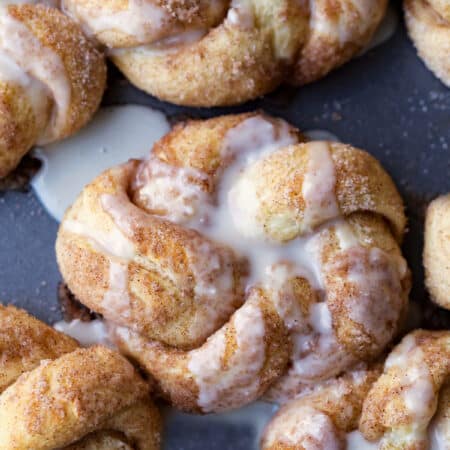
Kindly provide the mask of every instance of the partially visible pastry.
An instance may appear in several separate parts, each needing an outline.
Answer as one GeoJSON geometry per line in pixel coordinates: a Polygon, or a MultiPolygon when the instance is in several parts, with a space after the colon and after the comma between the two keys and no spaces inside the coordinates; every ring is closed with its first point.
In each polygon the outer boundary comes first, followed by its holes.
{"type": "Polygon", "coordinates": [[[154,145],[152,154],[144,161],[133,160],[105,171],[84,189],[61,223],[56,245],[58,264],[68,287],[83,304],[104,316],[121,351],[139,363],[155,381],[162,395],[181,410],[207,413],[233,409],[254,401],[270,388],[269,397],[284,402],[316,383],[332,379],[362,361],[370,361],[377,357],[395,336],[404,319],[409,291],[409,272],[399,247],[406,223],[402,200],[389,176],[372,156],[351,146],[332,142],[304,142],[300,132],[285,122],[256,112],[181,123],[154,145]]]}
{"type": "Polygon", "coordinates": [[[76,450],[90,449],[101,450],[119,449],[124,450],[158,450],[160,438],[160,420],[158,412],[150,400],[148,386],[140,377],[130,363],[117,353],[106,348],[98,346],[80,350],[77,342],[16,308],[0,306],[0,449],[5,450],[52,450],[56,448],[76,450]]]}
{"type": "Polygon", "coordinates": [[[0,6],[0,177],[4,177],[16,166],[27,151],[36,144],[46,144],[73,134],[91,118],[99,105],[104,91],[106,79],[106,67],[103,56],[85,36],[77,24],[56,9],[41,5],[21,4],[0,6]]]}
{"type": "Polygon", "coordinates": [[[431,71],[445,84],[450,87],[450,3],[446,0],[405,0],[404,4],[406,24],[408,29],[409,34],[414,43],[419,55],[431,71]]]}
{"type": "Polygon", "coordinates": [[[426,218],[425,231],[424,263],[426,274],[426,284],[431,296],[432,300],[443,308],[450,309],[450,194],[436,199],[429,205],[426,218]]]}
{"type": "Polygon", "coordinates": [[[361,369],[350,372],[341,377],[313,390],[314,391],[288,403],[281,408],[265,428],[261,441],[261,450],[343,450],[347,449],[362,450],[366,447],[356,445],[352,447],[348,446],[347,442],[351,441],[363,443],[364,440],[357,431],[363,403],[372,385],[380,374],[380,366],[375,366],[370,369],[361,369]]]}
{"type": "Polygon", "coordinates": [[[312,1],[284,0],[218,0],[214,1],[196,0],[181,1],[173,0],[62,0],[62,9],[81,24],[85,31],[109,49],[109,54],[113,61],[131,82],[141,89],[163,100],[190,106],[216,106],[238,104],[268,93],[283,82],[299,85],[317,80],[355,55],[370,41],[386,10],[387,0],[318,0],[312,1]]]}
{"type": "Polygon", "coordinates": [[[447,449],[450,441],[450,332],[418,330],[406,336],[392,352],[386,361],[383,374],[372,387],[364,403],[360,424],[360,429],[367,440],[379,442],[379,450],[447,449]]]}
{"type": "Polygon", "coordinates": [[[447,450],[450,442],[450,332],[418,330],[406,336],[387,357],[382,372],[377,364],[371,370],[354,370],[339,378],[315,389],[311,392],[283,406],[266,428],[261,443],[262,450],[370,450],[447,450]]]}

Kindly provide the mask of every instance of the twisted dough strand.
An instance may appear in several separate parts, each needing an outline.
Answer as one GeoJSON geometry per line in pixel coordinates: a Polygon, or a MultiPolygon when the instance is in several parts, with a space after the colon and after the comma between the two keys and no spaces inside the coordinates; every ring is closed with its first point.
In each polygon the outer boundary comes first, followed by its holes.
{"type": "Polygon", "coordinates": [[[68,286],[83,303],[105,317],[121,350],[140,363],[157,381],[164,396],[184,410],[210,412],[238,407],[259,397],[278,379],[269,396],[281,401],[289,399],[313,383],[335,377],[359,361],[376,358],[394,336],[404,315],[409,287],[408,271],[398,246],[405,224],[402,202],[390,178],[369,154],[342,144],[322,142],[302,143],[300,133],[285,123],[256,113],[183,123],[157,143],[149,160],[131,162],[108,170],[87,186],[65,217],[59,231],[56,247],[59,266],[68,286]]]}
{"type": "Polygon", "coordinates": [[[353,432],[357,429],[363,403],[372,385],[380,374],[380,368],[376,366],[373,368],[356,370],[326,384],[315,388],[313,392],[290,402],[283,406],[265,428],[261,441],[261,450],[343,450],[347,448],[346,441],[347,434],[353,432]]]}
{"type": "Polygon", "coordinates": [[[386,10],[386,0],[313,0],[306,2],[291,0],[268,1],[264,0],[217,0],[210,2],[199,0],[180,1],[144,0],[62,0],[63,11],[82,24],[85,30],[110,49],[110,56],[119,69],[138,87],[164,100],[192,106],[214,106],[241,103],[269,92],[284,81],[298,85],[308,83],[324,76],[331,70],[347,61],[369,42],[386,10]]]}
{"type": "Polygon", "coordinates": [[[0,343],[0,447],[5,450],[52,450],[56,448],[65,448],[73,450],[92,449],[100,450],[121,449],[156,450],[159,446],[159,434],[160,420],[156,409],[147,397],[148,387],[128,362],[117,353],[102,347],[93,347],[89,349],[79,349],[77,342],[13,307],[0,307],[0,322],[1,326],[0,343]]]}
{"type": "Polygon", "coordinates": [[[16,166],[24,154],[35,144],[46,144],[65,137],[75,132],[89,120],[99,105],[104,91],[106,79],[106,66],[102,56],[85,37],[77,25],[57,10],[41,5],[23,5],[1,6],[0,12],[0,177],[4,176],[16,166]]]}
{"type": "Polygon", "coordinates": [[[390,355],[386,361],[383,374],[374,385],[365,400],[360,423],[360,429],[368,440],[380,440],[379,445],[380,450],[412,450],[430,448],[430,444],[437,444],[431,448],[446,448],[450,434],[449,416],[450,412],[449,394],[450,354],[450,335],[448,331],[437,332],[418,330],[406,336],[390,355]]]}
{"type": "Polygon", "coordinates": [[[450,8],[448,2],[444,0],[405,0],[404,4],[406,25],[410,36],[416,48],[419,55],[430,70],[446,85],[450,87],[450,8]]]}
{"type": "Polygon", "coordinates": [[[426,284],[430,292],[432,300],[444,308],[450,309],[450,194],[436,199],[429,205],[426,218],[425,231],[424,263],[426,274],[426,284]]]}

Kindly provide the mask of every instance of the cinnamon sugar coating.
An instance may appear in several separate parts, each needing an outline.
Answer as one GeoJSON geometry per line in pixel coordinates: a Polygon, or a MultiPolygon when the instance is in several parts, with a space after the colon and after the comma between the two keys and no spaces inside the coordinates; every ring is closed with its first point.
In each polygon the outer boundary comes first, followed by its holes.
{"type": "Polygon", "coordinates": [[[182,123],[155,144],[152,155],[144,161],[133,161],[108,169],[87,186],[65,215],[55,244],[59,266],[67,285],[84,305],[103,315],[119,348],[152,375],[162,395],[182,410],[206,413],[234,409],[265,395],[284,403],[313,384],[335,378],[359,362],[375,360],[392,340],[404,320],[410,283],[409,271],[399,248],[406,222],[401,199],[393,183],[375,159],[363,151],[344,144],[328,142],[304,142],[301,133],[283,121],[255,113],[182,123]]]}
{"type": "Polygon", "coordinates": [[[108,48],[113,61],[131,82],[143,90],[163,100],[190,106],[221,106],[242,103],[268,93],[284,82],[301,85],[317,80],[353,57],[370,41],[386,10],[387,0],[320,0],[300,2],[296,0],[269,1],[265,0],[217,0],[209,2],[202,0],[165,1],[153,0],[62,0],[63,9],[80,23],[87,32],[108,48]]]}
{"type": "Polygon", "coordinates": [[[98,346],[80,350],[77,342],[16,308],[0,306],[0,448],[7,450],[51,450],[58,448],[76,450],[89,449],[104,450],[118,448],[122,449],[155,450],[159,448],[160,438],[160,421],[159,414],[149,397],[149,387],[140,377],[130,363],[117,353],[103,347],[98,346]]]}
{"type": "Polygon", "coordinates": [[[23,4],[2,7],[0,11],[0,20],[2,27],[0,38],[0,54],[1,58],[0,79],[0,177],[5,176],[16,167],[22,157],[36,143],[47,143],[64,138],[74,133],[87,123],[99,106],[105,86],[106,78],[106,66],[102,55],[84,35],[78,25],[57,10],[41,5],[31,5],[23,4]]]}

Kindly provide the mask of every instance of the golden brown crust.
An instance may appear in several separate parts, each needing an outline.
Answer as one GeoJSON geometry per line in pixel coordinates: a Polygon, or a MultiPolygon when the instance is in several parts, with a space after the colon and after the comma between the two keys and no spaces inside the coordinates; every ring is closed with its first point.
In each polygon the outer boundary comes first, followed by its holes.
{"type": "Polygon", "coordinates": [[[419,55],[431,71],[446,85],[450,87],[450,7],[447,1],[437,0],[430,1],[422,0],[405,0],[404,4],[406,25],[410,36],[416,48],[419,55]]]}
{"type": "Polygon", "coordinates": [[[385,12],[387,0],[317,0],[313,2],[250,0],[205,2],[201,0],[193,0],[188,2],[147,0],[140,8],[134,1],[118,0],[103,2],[96,0],[63,0],[63,7],[103,44],[110,48],[112,60],[132,82],[140,88],[164,100],[191,106],[219,106],[241,103],[267,93],[284,81],[299,85],[314,81],[351,58],[369,42],[385,12]],[[124,22],[126,17],[131,18],[128,26],[117,25],[120,17],[124,22]],[[147,22],[133,19],[140,14],[147,17],[147,22]]]}
{"type": "Polygon", "coordinates": [[[380,449],[404,449],[411,450],[426,448],[431,444],[431,438],[445,443],[449,436],[448,419],[449,410],[447,386],[450,379],[450,331],[434,331],[418,330],[406,336],[398,346],[392,351],[385,364],[384,372],[371,389],[364,403],[360,424],[360,428],[367,439],[374,440],[380,439],[380,449]],[[438,416],[434,415],[439,405],[438,416]]]}
{"type": "Polygon", "coordinates": [[[30,316],[24,311],[11,306],[0,306],[0,394],[23,373],[33,369],[40,364],[40,360],[55,359],[78,348],[78,343],[71,338],[60,333],[38,320],[30,316]]]}
{"type": "Polygon", "coordinates": [[[22,311],[10,306],[0,306],[0,448],[7,450],[49,450],[66,447],[75,450],[124,448],[122,444],[128,444],[130,449],[147,450],[158,450],[161,424],[158,412],[148,397],[149,387],[139,376],[131,364],[117,353],[100,346],[80,350],[76,341],[53,329],[22,311]]]}
{"type": "MultiPolygon", "coordinates": [[[[63,84],[68,86],[62,94],[68,96],[67,100],[55,96],[55,86],[48,77],[48,68],[55,62],[44,58],[40,63],[17,61],[18,66],[23,65],[24,73],[18,77],[0,76],[0,107],[2,111],[0,122],[2,137],[0,144],[0,177],[4,176],[16,166],[24,154],[36,143],[45,143],[66,137],[80,129],[92,116],[99,106],[106,83],[106,67],[103,56],[99,53],[74,22],[55,9],[39,5],[25,5],[12,5],[1,11],[0,20],[6,20],[23,28],[19,39],[23,40],[12,45],[5,40],[0,43],[1,51],[7,48],[11,58],[15,56],[14,46],[30,46],[30,40],[34,40],[39,47],[42,55],[52,55],[61,67],[59,86],[63,84]],[[47,69],[41,70],[38,64],[47,65],[47,69]],[[24,77],[29,79],[25,84],[21,81],[24,77]]],[[[30,48],[30,52],[36,52],[35,48],[30,48]]],[[[55,74],[60,68],[53,68],[55,74]]],[[[30,60],[39,56],[35,55],[30,60]]],[[[62,88],[57,93],[62,93],[62,88]]]]}
{"type": "Polygon", "coordinates": [[[429,206],[427,212],[425,230],[425,244],[423,257],[426,274],[426,284],[431,296],[432,300],[446,309],[450,309],[450,195],[437,198],[429,206]]]}
{"type": "Polygon", "coordinates": [[[375,159],[363,151],[343,144],[323,142],[302,143],[301,133],[282,121],[259,114],[243,114],[181,124],[155,144],[151,157],[144,161],[132,161],[104,172],[87,186],[66,214],[59,231],[56,246],[58,262],[65,281],[78,299],[92,310],[101,313],[110,324],[120,348],[154,377],[163,395],[180,408],[187,411],[212,412],[237,407],[256,399],[278,378],[270,396],[292,398],[305,383],[335,377],[358,361],[375,359],[395,335],[404,318],[409,288],[409,273],[398,246],[406,226],[402,201],[393,183],[375,159]],[[261,253],[261,259],[275,257],[267,252],[267,247],[275,249],[276,258],[253,280],[256,261],[245,246],[248,238],[261,253]],[[291,374],[292,367],[324,366],[311,375],[291,374]],[[311,251],[307,260],[296,260],[294,251],[284,254],[284,248],[298,244],[298,254],[311,251]],[[217,213],[225,223],[220,235],[210,231],[217,213]],[[224,240],[223,228],[233,227],[234,239],[224,240]],[[294,350],[294,342],[308,342],[307,350],[294,350]],[[245,203],[248,190],[256,192],[249,203],[245,203]],[[238,169],[249,151],[249,163],[238,169]],[[324,316],[314,320],[312,310],[324,316]],[[320,273],[316,281],[309,271],[320,273]],[[227,179],[233,187],[222,187],[227,179]]]}
{"type": "Polygon", "coordinates": [[[339,378],[315,389],[312,393],[303,396],[284,405],[265,428],[261,442],[261,450],[306,450],[315,444],[317,448],[326,449],[330,448],[342,450],[346,449],[345,440],[345,434],[357,429],[363,403],[372,385],[378,377],[382,368],[376,365],[372,368],[357,370],[350,372],[339,378]]]}

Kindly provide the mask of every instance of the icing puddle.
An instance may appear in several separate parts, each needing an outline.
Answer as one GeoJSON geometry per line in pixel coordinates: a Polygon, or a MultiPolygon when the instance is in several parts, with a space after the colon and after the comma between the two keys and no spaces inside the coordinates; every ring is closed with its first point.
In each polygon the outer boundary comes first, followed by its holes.
{"type": "Polygon", "coordinates": [[[147,107],[134,105],[127,105],[101,109],[90,123],[74,136],[64,140],[35,150],[35,156],[43,162],[42,167],[31,183],[36,194],[51,216],[60,221],[65,211],[73,202],[85,185],[106,169],[132,158],[142,158],[147,156],[154,143],[170,130],[169,122],[162,113],[147,107]]]}

